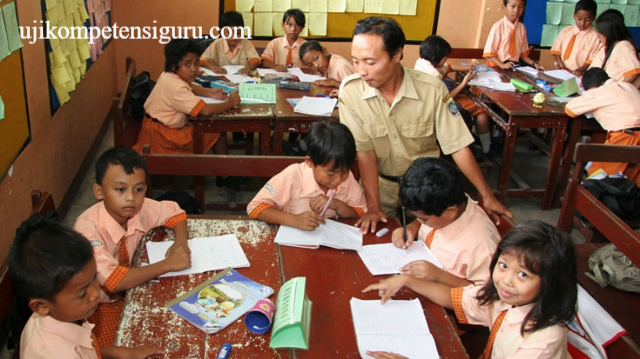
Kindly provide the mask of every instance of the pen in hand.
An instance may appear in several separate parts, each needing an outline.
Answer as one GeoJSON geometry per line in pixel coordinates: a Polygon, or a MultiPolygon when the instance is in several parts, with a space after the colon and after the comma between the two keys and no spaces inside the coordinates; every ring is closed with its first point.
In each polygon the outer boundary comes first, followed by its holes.
{"type": "Polygon", "coordinates": [[[336,189],[331,190],[333,191],[323,209],[320,215],[323,217],[325,216],[326,212],[328,209],[330,204],[335,196],[335,195],[337,191],[336,189]]]}
{"type": "Polygon", "coordinates": [[[403,230],[403,238],[405,245],[405,250],[406,248],[406,243],[408,239],[406,223],[406,219],[405,208],[403,207],[401,207],[401,211],[403,230]]]}

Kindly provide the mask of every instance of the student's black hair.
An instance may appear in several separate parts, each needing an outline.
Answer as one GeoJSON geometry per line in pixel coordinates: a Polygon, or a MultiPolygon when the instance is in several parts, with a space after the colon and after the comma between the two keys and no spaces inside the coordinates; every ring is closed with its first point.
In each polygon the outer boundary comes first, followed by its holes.
{"type": "Polygon", "coordinates": [[[46,219],[37,213],[23,223],[16,231],[16,237],[11,246],[8,258],[9,271],[18,294],[27,300],[38,298],[53,302],[57,294],[66,286],[70,279],[83,270],[94,257],[92,246],[86,238],[80,234],[56,221],[46,219]]]}
{"type": "Polygon", "coordinates": [[[439,36],[435,35],[430,35],[421,43],[420,50],[420,58],[430,61],[433,66],[437,66],[441,62],[443,58],[449,55],[452,49],[449,43],[443,38],[439,36]]]}
{"type": "MultiPolygon", "coordinates": [[[[507,5],[509,0],[503,0],[503,5],[505,6],[507,5]]],[[[525,0],[523,1],[523,5],[527,6],[526,5],[527,0],[525,0]]]]}
{"type": "Polygon", "coordinates": [[[220,23],[220,27],[221,29],[225,27],[244,27],[244,20],[242,14],[236,11],[229,11],[224,13],[221,17],[220,23]]]}
{"type": "Polygon", "coordinates": [[[358,21],[353,32],[353,36],[361,34],[374,34],[379,36],[382,38],[386,51],[391,59],[400,49],[404,48],[406,41],[405,35],[399,24],[394,20],[390,18],[374,17],[368,17],[358,21]]]}
{"type": "Polygon", "coordinates": [[[126,174],[133,174],[135,169],[142,169],[146,177],[147,171],[147,167],[143,157],[137,152],[129,147],[122,146],[109,149],[102,154],[97,161],[95,167],[95,179],[97,184],[101,185],[109,165],[122,166],[126,174]]]}
{"type": "Polygon", "coordinates": [[[356,149],[354,137],[346,125],[336,121],[318,121],[313,124],[306,139],[308,150],[307,154],[315,166],[323,166],[332,164],[331,170],[350,169],[354,163],[356,158],[356,149]]]}
{"type": "Polygon", "coordinates": [[[594,18],[596,17],[597,13],[597,3],[593,0],[581,0],[576,3],[575,7],[574,14],[581,10],[583,10],[591,13],[594,18]]]}
{"type": "Polygon", "coordinates": [[[624,16],[620,11],[613,9],[608,9],[598,16],[595,23],[597,31],[606,37],[605,52],[605,58],[601,67],[604,68],[610,56],[616,42],[625,40],[629,41],[634,48],[636,56],[637,58],[637,51],[633,37],[624,23],[624,16]]]}
{"type": "Polygon", "coordinates": [[[450,163],[442,159],[436,158],[418,158],[413,162],[400,181],[399,196],[399,200],[402,206],[409,210],[414,212],[421,211],[425,214],[439,216],[448,208],[455,205],[461,205],[467,201],[463,186],[461,175],[458,169],[450,163]]]}
{"type": "Polygon", "coordinates": [[[297,9],[289,9],[284,13],[282,23],[286,23],[287,20],[291,17],[293,17],[297,25],[301,27],[305,27],[306,21],[305,15],[304,14],[301,10],[297,9]]]}
{"type": "Polygon", "coordinates": [[[583,74],[582,81],[583,86],[586,91],[592,88],[601,86],[610,78],[606,72],[606,71],[601,68],[595,67],[588,70],[583,74]]]}
{"type": "Polygon", "coordinates": [[[199,58],[203,51],[200,44],[195,39],[185,39],[175,38],[170,40],[165,47],[165,72],[176,72],[180,61],[186,56],[191,53],[194,53],[199,58]]]}
{"type": "Polygon", "coordinates": [[[486,305],[500,299],[493,281],[493,273],[496,268],[500,255],[509,254],[517,257],[519,262],[529,271],[540,277],[540,288],[538,294],[533,302],[534,306],[524,319],[521,328],[522,336],[526,332],[533,332],[551,326],[568,322],[575,316],[577,296],[577,281],[576,258],[572,241],[569,235],[550,225],[540,221],[527,221],[511,229],[499,243],[490,265],[490,271],[491,275],[488,282],[479,290],[477,298],[481,305],[486,305]]]}
{"type": "Polygon", "coordinates": [[[299,54],[300,59],[302,59],[306,53],[313,50],[321,52],[325,51],[324,50],[324,48],[318,41],[314,40],[310,40],[306,42],[300,47],[299,54]]]}

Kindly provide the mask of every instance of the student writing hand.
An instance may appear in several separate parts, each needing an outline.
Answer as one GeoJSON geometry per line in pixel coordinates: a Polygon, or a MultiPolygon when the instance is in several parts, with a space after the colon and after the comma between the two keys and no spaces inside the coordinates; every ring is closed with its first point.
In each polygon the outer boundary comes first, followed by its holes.
{"type": "Polygon", "coordinates": [[[252,69],[250,67],[246,66],[242,68],[237,73],[247,75],[252,72],[252,69]]]}
{"type": "Polygon", "coordinates": [[[212,64],[211,65],[212,69],[215,73],[220,74],[227,74],[227,72],[225,68],[212,64]]]}
{"type": "Polygon", "coordinates": [[[287,67],[284,65],[275,65],[274,69],[279,72],[288,72],[287,67]]]}
{"type": "Polygon", "coordinates": [[[360,228],[360,233],[366,233],[370,230],[371,233],[374,233],[376,230],[377,222],[381,221],[382,222],[387,223],[388,221],[386,215],[380,210],[370,210],[362,216],[355,224],[355,226],[360,228]]]}
{"type": "Polygon", "coordinates": [[[473,77],[475,77],[476,73],[476,71],[474,70],[470,70],[465,76],[462,81],[462,83],[466,86],[473,77]]]}
{"type": "Polygon", "coordinates": [[[404,237],[404,228],[401,227],[396,229],[392,232],[392,242],[396,247],[401,248],[408,248],[417,238],[417,232],[415,231],[408,224],[407,229],[407,240],[405,244],[404,237]]]}
{"type": "Polygon", "coordinates": [[[220,100],[225,100],[226,96],[221,88],[213,87],[214,88],[209,88],[205,90],[205,96],[208,97],[214,98],[220,100]]]}
{"type": "Polygon", "coordinates": [[[170,256],[171,253],[178,248],[182,248],[186,251],[189,256],[191,255],[190,249],[187,244],[182,245],[182,243],[175,242],[172,246],[168,248],[166,253],[165,254],[165,258],[169,256],[170,256]]]}
{"type": "Polygon", "coordinates": [[[387,278],[383,280],[379,283],[372,284],[367,287],[362,291],[363,293],[374,290],[378,290],[378,294],[381,298],[381,304],[383,304],[389,299],[397,293],[404,285],[406,276],[402,275],[398,275],[387,278]]]}
{"type": "Polygon", "coordinates": [[[507,61],[499,65],[500,68],[507,70],[513,70],[515,68],[515,64],[507,61]]]}
{"type": "Polygon", "coordinates": [[[169,272],[183,270],[191,267],[191,257],[189,253],[185,250],[183,246],[179,246],[169,253],[167,251],[167,257],[163,260],[169,272]]]}
{"type": "Polygon", "coordinates": [[[323,218],[319,214],[309,211],[296,215],[296,220],[293,226],[299,229],[304,230],[311,231],[318,227],[320,223],[324,224],[325,222],[323,218]]]}
{"type": "MultiPolygon", "coordinates": [[[[309,200],[309,204],[312,211],[320,215],[329,199],[329,197],[322,195],[314,197],[313,197],[309,200]]],[[[330,210],[331,209],[336,210],[337,206],[336,200],[335,197],[329,205],[330,210]]]]}
{"type": "Polygon", "coordinates": [[[419,260],[408,263],[399,270],[404,274],[413,276],[417,278],[432,281],[437,281],[437,277],[442,270],[431,263],[425,260],[419,260]]]}
{"type": "Polygon", "coordinates": [[[238,105],[240,102],[239,91],[235,91],[231,93],[230,93],[228,97],[228,100],[230,104],[234,107],[238,105]]]}
{"type": "Polygon", "coordinates": [[[367,351],[366,354],[376,359],[408,359],[408,358],[399,354],[394,353],[390,352],[375,351],[375,352],[371,351],[367,351]]]}

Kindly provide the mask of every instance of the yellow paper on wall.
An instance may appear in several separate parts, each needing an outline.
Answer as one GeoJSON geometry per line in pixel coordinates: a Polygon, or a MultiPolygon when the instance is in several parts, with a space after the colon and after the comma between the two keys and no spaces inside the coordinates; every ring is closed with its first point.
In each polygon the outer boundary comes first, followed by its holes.
{"type": "Polygon", "coordinates": [[[282,26],[282,21],[284,14],[284,12],[281,12],[277,13],[273,13],[272,21],[273,33],[278,37],[284,36],[285,34],[284,30],[282,26]]]}
{"type": "Polygon", "coordinates": [[[312,35],[317,36],[326,36],[327,32],[327,13],[325,12],[323,13],[310,13],[308,24],[309,30],[312,35]]]}
{"type": "Polygon", "coordinates": [[[13,52],[23,47],[19,31],[18,22],[16,11],[15,2],[11,2],[6,5],[2,6],[7,38],[10,52],[13,52]]]}
{"type": "Polygon", "coordinates": [[[337,13],[344,13],[346,10],[347,0],[328,0],[328,6],[327,10],[328,12],[337,13]]]}
{"type": "Polygon", "coordinates": [[[327,12],[328,2],[327,0],[309,0],[309,11],[312,12],[327,12]]]}
{"type": "Polygon", "coordinates": [[[369,13],[380,14],[382,11],[382,0],[364,0],[364,11],[365,13],[369,13]]]}
{"type": "Polygon", "coordinates": [[[270,0],[255,0],[254,5],[254,12],[271,12],[272,10],[272,1],[270,0]]]}
{"type": "Polygon", "coordinates": [[[399,0],[384,0],[386,1],[382,1],[381,8],[381,13],[384,14],[396,15],[399,14],[399,0]]]}
{"type": "Polygon", "coordinates": [[[301,10],[303,12],[309,12],[309,0],[291,0],[291,4],[292,8],[296,8],[301,10]]]}
{"type": "Polygon", "coordinates": [[[417,5],[417,0],[400,0],[399,7],[399,15],[411,16],[415,16],[416,15],[417,5]]]}
{"type": "MultiPolygon", "coordinates": [[[[254,5],[254,1],[252,0],[236,0],[236,11],[241,12],[250,12],[252,9],[254,5]]],[[[247,25],[246,21],[244,25],[247,25]]]]}
{"type": "Polygon", "coordinates": [[[284,12],[290,9],[291,9],[291,0],[278,0],[272,3],[272,11],[275,12],[284,12]]]}
{"type": "Polygon", "coordinates": [[[271,12],[265,13],[254,13],[254,36],[272,36],[272,21],[273,15],[271,12]]]}
{"type": "Polygon", "coordinates": [[[362,13],[363,11],[363,0],[347,0],[346,8],[346,12],[349,13],[362,13]]]}

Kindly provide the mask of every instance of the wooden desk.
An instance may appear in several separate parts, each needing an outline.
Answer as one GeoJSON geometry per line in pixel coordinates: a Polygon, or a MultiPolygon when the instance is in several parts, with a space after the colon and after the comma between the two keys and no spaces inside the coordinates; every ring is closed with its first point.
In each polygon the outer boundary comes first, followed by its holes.
{"type": "Polygon", "coordinates": [[[317,94],[328,94],[333,89],[328,87],[320,87],[312,84],[309,92],[305,91],[277,88],[277,103],[274,105],[273,110],[275,116],[274,123],[273,155],[282,155],[282,148],[283,136],[285,132],[307,133],[312,123],[316,121],[327,120],[327,119],[339,121],[338,108],[335,109],[330,117],[322,116],[315,116],[297,113],[293,111],[293,107],[287,102],[286,98],[300,98],[304,96],[314,96],[317,94]]]}
{"type": "MultiPolygon", "coordinates": [[[[116,340],[117,345],[126,346],[155,346],[167,349],[166,358],[215,358],[222,344],[228,342],[233,345],[232,358],[290,358],[290,352],[286,349],[274,350],[269,348],[270,334],[258,335],[249,332],[244,323],[243,318],[216,334],[209,336],[165,307],[166,303],[215,275],[215,273],[209,272],[203,274],[166,278],[162,278],[156,283],[149,282],[128,291],[125,300],[125,307],[116,340]]],[[[273,241],[275,231],[274,227],[260,221],[231,219],[207,219],[203,216],[194,216],[188,220],[190,238],[213,236],[234,233],[238,236],[241,245],[252,267],[237,269],[240,273],[257,282],[270,286],[277,294],[281,286],[279,271],[279,261],[273,241]]],[[[155,229],[146,237],[153,241],[173,240],[173,232],[163,229],[155,229]]],[[[135,266],[149,262],[143,240],[133,262],[135,266]]],[[[275,300],[275,295],[270,298],[275,300]]]]}
{"type": "MultiPolygon", "coordinates": [[[[313,303],[312,312],[309,351],[294,350],[293,358],[359,358],[349,302],[352,297],[364,299],[379,299],[376,291],[364,294],[360,291],[370,284],[377,282],[386,276],[373,277],[355,251],[344,251],[323,247],[313,250],[293,247],[279,246],[278,250],[281,263],[283,282],[298,276],[305,276],[307,283],[307,295],[313,303]]],[[[419,297],[431,332],[435,340],[438,351],[441,358],[469,358],[444,309],[409,290],[404,288],[393,298],[398,299],[407,299],[419,297]]],[[[382,238],[378,238],[373,234],[367,234],[364,239],[364,244],[382,243],[390,241],[390,234],[382,238]]],[[[399,227],[397,220],[387,225],[391,229],[399,227]]],[[[344,220],[348,223],[354,223],[356,220],[344,220]]]]}
{"type": "MultiPolygon", "coordinates": [[[[507,195],[519,197],[542,197],[541,209],[546,210],[550,209],[552,202],[560,168],[564,140],[569,124],[570,118],[564,113],[564,104],[556,103],[547,100],[542,108],[533,107],[532,97],[534,93],[525,94],[518,92],[502,92],[483,87],[472,86],[469,92],[470,96],[506,133],[501,165],[497,187],[500,201],[504,201],[507,195]],[[514,146],[519,128],[543,128],[556,129],[551,148],[545,187],[544,189],[523,188],[519,189],[508,189],[508,183],[512,165],[514,146]],[[496,105],[506,114],[507,119],[500,115],[487,105],[486,100],[496,105]]],[[[514,77],[532,83],[525,75],[516,71],[506,71],[498,70],[507,80],[514,77]]],[[[570,140],[577,141],[579,134],[579,126],[573,126],[578,136],[570,136],[570,140]]],[[[568,177],[568,170],[565,178],[560,180],[565,184],[568,177]]],[[[567,143],[569,149],[574,147],[575,143],[567,143]]],[[[546,97],[553,96],[546,92],[546,97]]]]}
{"type": "MultiPolygon", "coordinates": [[[[233,345],[232,358],[359,358],[349,303],[351,297],[377,299],[377,293],[362,294],[361,290],[369,284],[378,281],[381,277],[374,277],[369,273],[356,252],[331,249],[323,247],[315,250],[290,247],[277,247],[273,242],[275,226],[237,216],[228,216],[224,219],[214,219],[210,216],[191,216],[188,223],[190,238],[236,233],[252,267],[237,269],[240,273],[258,282],[271,286],[277,294],[269,298],[275,301],[282,282],[296,276],[307,276],[307,294],[313,303],[309,350],[269,349],[270,334],[256,335],[247,330],[242,319],[216,334],[207,335],[165,307],[166,303],[211,277],[214,273],[160,279],[160,283],[148,283],[130,290],[126,296],[125,308],[116,341],[117,345],[130,346],[156,346],[167,348],[166,358],[214,358],[222,343],[229,342],[233,345]]],[[[469,358],[464,349],[443,308],[432,303],[423,298],[421,302],[441,358],[469,358]]],[[[152,240],[173,239],[170,230],[158,229],[151,232],[149,236],[152,240]]],[[[134,266],[149,261],[142,243],[138,255],[134,260],[134,266]]],[[[379,240],[373,235],[366,235],[365,243],[389,241],[389,235],[379,240]]],[[[405,288],[396,297],[406,299],[418,296],[405,288]]]]}

